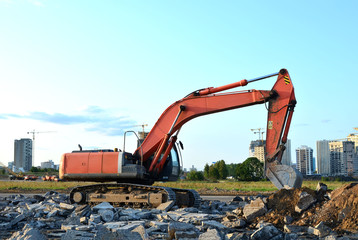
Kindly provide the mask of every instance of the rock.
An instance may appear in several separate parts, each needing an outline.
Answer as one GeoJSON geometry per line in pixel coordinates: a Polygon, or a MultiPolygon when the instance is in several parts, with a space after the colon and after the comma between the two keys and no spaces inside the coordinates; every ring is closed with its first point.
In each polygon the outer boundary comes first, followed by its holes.
{"type": "Polygon", "coordinates": [[[72,211],[75,209],[75,206],[69,204],[63,203],[61,202],[59,206],[61,209],[72,211]]]}
{"type": "Polygon", "coordinates": [[[196,231],[197,229],[192,225],[187,223],[175,222],[170,222],[168,226],[168,233],[171,239],[174,239],[176,230],[177,231],[185,232],[192,231],[196,231]]]}
{"type": "Polygon", "coordinates": [[[262,199],[258,198],[257,200],[251,201],[251,203],[245,206],[243,210],[243,213],[246,219],[250,222],[256,218],[257,217],[264,215],[267,211],[267,209],[262,199]]]}
{"type": "Polygon", "coordinates": [[[321,193],[325,194],[327,192],[328,188],[326,184],[320,182],[317,184],[316,191],[317,193],[321,193]]]}
{"type": "Polygon", "coordinates": [[[46,240],[47,238],[37,229],[35,229],[28,225],[25,225],[25,226],[21,232],[14,233],[12,237],[9,239],[14,239],[21,240],[19,239],[28,240],[46,240]]]}
{"type": "Polygon", "coordinates": [[[13,219],[10,223],[10,226],[12,226],[25,219],[27,217],[23,214],[22,214],[20,215],[19,215],[13,219]]]}
{"type": "Polygon", "coordinates": [[[92,223],[97,224],[101,222],[101,216],[98,214],[91,214],[90,219],[89,217],[89,222],[92,223]]]}
{"type": "Polygon", "coordinates": [[[150,223],[150,227],[151,226],[161,231],[161,232],[165,232],[169,230],[168,229],[169,223],[159,222],[155,221],[151,221],[150,223]]]}
{"type": "Polygon", "coordinates": [[[217,229],[221,231],[225,230],[227,227],[224,225],[216,221],[212,220],[208,221],[203,221],[202,223],[202,227],[203,225],[204,229],[213,228],[217,229]]]}
{"type": "Polygon", "coordinates": [[[198,239],[199,235],[199,233],[194,231],[176,231],[175,234],[175,239],[198,239]]]}
{"type": "Polygon", "coordinates": [[[138,233],[141,237],[141,239],[148,239],[148,235],[146,230],[144,226],[142,225],[140,225],[138,226],[132,230],[132,233],[138,233]]]}
{"type": "Polygon", "coordinates": [[[101,210],[98,212],[104,222],[109,222],[113,220],[114,214],[112,210],[101,210]]]}
{"type": "Polygon", "coordinates": [[[210,229],[206,232],[201,234],[200,233],[199,240],[221,240],[223,239],[220,234],[218,230],[216,229],[210,229]]]}
{"type": "Polygon", "coordinates": [[[110,210],[111,208],[111,211],[114,207],[109,203],[107,202],[103,202],[93,207],[94,212],[95,211],[104,210],[110,210]]]}
{"type": "Polygon", "coordinates": [[[294,219],[290,216],[285,216],[284,219],[284,223],[287,224],[291,224],[292,223],[294,219]]]}
{"type": "Polygon", "coordinates": [[[291,233],[307,232],[307,228],[309,228],[305,226],[289,225],[284,225],[284,232],[291,233]]]}
{"type": "Polygon", "coordinates": [[[251,237],[252,240],[256,240],[266,239],[277,240],[284,239],[284,235],[282,232],[272,225],[268,225],[264,227],[259,229],[252,234],[251,237]]]}
{"type": "Polygon", "coordinates": [[[226,239],[231,240],[250,240],[249,236],[245,233],[231,233],[226,235],[226,239]]]}
{"type": "Polygon", "coordinates": [[[80,206],[75,209],[75,213],[76,215],[81,217],[85,216],[89,217],[91,214],[91,207],[88,205],[82,205],[80,206]]]}
{"type": "Polygon", "coordinates": [[[295,211],[299,213],[301,213],[305,210],[309,208],[312,204],[316,202],[316,199],[310,194],[304,191],[302,192],[301,192],[299,200],[296,206],[295,207],[295,211]]]}
{"type": "Polygon", "coordinates": [[[324,224],[324,222],[321,222],[313,228],[312,227],[308,227],[308,233],[313,234],[320,237],[321,238],[328,236],[332,231],[329,227],[324,224]]]}
{"type": "Polygon", "coordinates": [[[298,239],[298,235],[295,233],[287,233],[286,235],[285,233],[284,240],[297,240],[298,239]]]}
{"type": "Polygon", "coordinates": [[[70,230],[74,230],[76,227],[76,225],[63,225],[62,223],[61,230],[67,230],[65,231],[70,230]]]}
{"type": "Polygon", "coordinates": [[[163,203],[158,206],[157,209],[160,210],[164,211],[168,211],[174,206],[175,202],[176,201],[170,201],[163,203]]]}

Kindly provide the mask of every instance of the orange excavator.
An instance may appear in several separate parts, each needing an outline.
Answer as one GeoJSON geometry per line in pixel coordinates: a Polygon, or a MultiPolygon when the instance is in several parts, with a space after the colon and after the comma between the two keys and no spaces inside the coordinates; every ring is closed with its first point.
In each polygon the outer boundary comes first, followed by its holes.
{"type": "MultiPolygon", "coordinates": [[[[134,153],[125,152],[125,143],[122,151],[117,149],[85,150],[74,151],[63,155],[60,164],[60,179],[65,180],[83,181],[114,182],[118,183],[104,183],[75,187],[70,194],[71,203],[85,204],[97,204],[104,201],[121,206],[144,207],[155,207],[167,202],[172,201],[179,206],[200,206],[200,196],[196,191],[188,189],[179,189],[150,186],[156,181],[174,181],[178,179],[180,171],[180,144],[176,143],[181,127],[191,119],[201,116],[258,104],[265,104],[268,114],[266,137],[266,150],[265,167],[266,175],[278,189],[286,187],[293,188],[301,188],[302,176],[300,172],[289,166],[281,164],[282,155],[285,149],[285,145],[296,101],[293,86],[287,69],[281,69],[279,72],[249,80],[244,80],[219,87],[211,87],[195,91],[169,106],[162,114],[144,140],[138,140],[138,147],[134,153]],[[254,90],[227,92],[227,90],[246,85],[250,83],[277,76],[276,82],[271,90],[254,90]]],[[[124,144],[126,135],[124,134],[124,144]]]]}

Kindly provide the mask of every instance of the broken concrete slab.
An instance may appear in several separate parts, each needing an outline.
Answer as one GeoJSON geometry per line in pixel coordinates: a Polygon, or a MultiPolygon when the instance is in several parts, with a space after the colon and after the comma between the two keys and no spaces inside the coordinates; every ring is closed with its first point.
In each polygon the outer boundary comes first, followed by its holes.
{"type": "Polygon", "coordinates": [[[222,240],[222,237],[220,233],[217,229],[210,229],[205,232],[201,234],[200,233],[199,240],[222,240]]]}
{"type": "Polygon", "coordinates": [[[250,222],[256,218],[257,217],[264,215],[267,211],[265,204],[261,198],[257,198],[256,200],[250,202],[250,204],[246,205],[243,210],[243,213],[246,219],[250,222]]]}
{"type": "Polygon", "coordinates": [[[174,206],[175,202],[173,201],[170,201],[163,203],[158,206],[157,209],[160,210],[164,211],[168,211],[174,206]]]}
{"type": "Polygon", "coordinates": [[[251,235],[251,239],[254,240],[268,239],[275,240],[282,240],[284,239],[284,235],[282,232],[272,225],[268,225],[261,228],[256,231],[251,235]]]}
{"type": "Polygon", "coordinates": [[[311,205],[317,201],[317,199],[315,197],[308,193],[304,191],[302,191],[299,197],[299,200],[295,207],[295,211],[298,213],[302,213],[304,210],[308,209],[311,205]]]}

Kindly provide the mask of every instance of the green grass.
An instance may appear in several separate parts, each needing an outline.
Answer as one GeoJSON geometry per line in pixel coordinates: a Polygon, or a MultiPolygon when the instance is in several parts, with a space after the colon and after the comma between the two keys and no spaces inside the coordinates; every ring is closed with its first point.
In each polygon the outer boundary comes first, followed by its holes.
{"type": "MultiPolygon", "coordinates": [[[[278,190],[270,181],[248,182],[226,181],[214,182],[196,181],[179,181],[175,182],[155,182],[154,186],[163,186],[177,188],[192,189],[201,191],[202,190],[215,190],[220,189],[228,191],[247,192],[270,192],[278,190]]],[[[0,191],[4,192],[9,191],[9,192],[14,191],[46,191],[53,190],[67,192],[73,187],[91,184],[97,184],[92,182],[54,182],[32,181],[0,181],[0,191]]],[[[324,182],[330,190],[336,189],[350,182],[327,181],[329,182],[324,182]]],[[[319,181],[304,181],[303,186],[315,190],[317,185],[319,181]]]]}

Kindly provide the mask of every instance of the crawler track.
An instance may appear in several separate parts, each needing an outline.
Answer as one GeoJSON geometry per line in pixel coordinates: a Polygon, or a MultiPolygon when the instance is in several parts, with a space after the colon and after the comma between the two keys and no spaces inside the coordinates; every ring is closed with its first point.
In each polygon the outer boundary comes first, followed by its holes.
{"type": "Polygon", "coordinates": [[[96,205],[102,202],[108,202],[115,206],[119,206],[139,208],[153,208],[158,206],[163,203],[170,201],[174,201],[179,207],[199,207],[201,199],[199,195],[196,191],[188,189],[179,189],[164,187],[159,187],[144,185],[120,183],[116,184],[99,184],[76,187],[70,192],[70,199],[71,203],[86,204],[96,205]]]}

